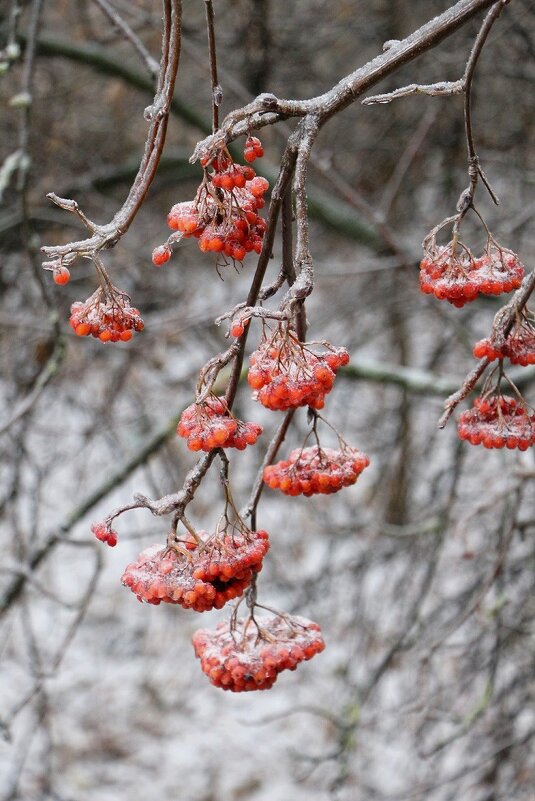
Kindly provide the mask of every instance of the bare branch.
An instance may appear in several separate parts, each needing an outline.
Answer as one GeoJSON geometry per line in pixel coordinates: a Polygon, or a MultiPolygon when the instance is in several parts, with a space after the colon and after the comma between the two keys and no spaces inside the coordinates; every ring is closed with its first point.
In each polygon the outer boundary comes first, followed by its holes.
{"type": "MultiPolygon", "coordinates": [[[[181,0],[164,0],[164,31],[160,72],[157,90],[152,106],[145,110],[145,114],[151,122],[143,156],[135,179],[123,205],[110,222],[104,225],[85,224],[93,234],[89,238],[64,245],[46,246],[41,249],[49,259],[60,259],[69,264],[80,256],[88,256],[101,249],[113,247],[127,231],[141,206],[157,169],[164,145],[170,108],[173,95],[180,54],[181,18],[181,0]]],[[[62,199],[60,205],[72,211],[81,216],[77,204],[73,201],[62,199]]],[[[54,194],[51,199],[57,202],[57,198],[54,194]]]]}
{"type": "Polygon", "coordinates": [[[363,105],[386,104],[395,99],[416,94],[422,94],[430,96],[451,96],[461,94],[464,90],[464,84],[462,79],[455,81],[442,81],[431,84],[412,84],[397,89],[387,93],[370,96],[361,101],[363,105]]]}

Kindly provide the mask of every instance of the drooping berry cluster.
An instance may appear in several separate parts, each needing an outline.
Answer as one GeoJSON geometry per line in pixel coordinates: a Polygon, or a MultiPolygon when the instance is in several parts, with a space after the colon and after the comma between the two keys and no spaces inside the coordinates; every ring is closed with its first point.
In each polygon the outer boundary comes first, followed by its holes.
{"type": "Polygon", "coordinates": [[[118,534],[111,526],[105,523],[95,523],[91,525],[91,531],[98,540],[112,547],[116,545],[118,541],[118,534]]]}
{"type": "Polygon", "coordinates": [[[166,546],[153,545],[142,552],[134,563],[128,565],[122,577],[122,583],[131,589],[139,600],[156,605],[162,602],[180,605],[184,608],[200,612],[222,608],[225,603],[242,595],[251,582],[254,575],[261,570],[263,559],[269,547],[268,534],[264,531],[251,532],[245,529],[217,533],[200,544],[189,539],[186,552],[166,546]]]}
{"type": "MultiPolygon", "coordinates": [[[[201,159],[205,174],[194,200],[174,204],[167,217],[168,226],[178,233],[171,236],[166,244],[157,247],[152,253],[153,264],[160,265],[168,261],[171,255],[170,245],[182,238],[197,237],[200,250],[204,252],[214,252],[241,263],[248,252],[254,251],[260,254],[266,223],[257,213],[264,205],[264,195],[269,187],[267,180],[256,175],[252,167],[234,163],[227,149],[223,148],[214,154],[208,154],[201,159]]],[[[246,155],[257,157],[263,153],[259,140],[252,136],[253,144],[246,148],[246,155]]]]}
{"type": "Polygon", "coordinates": [[[266,467],[263,474],[263,480],[270,488],[279,490],[285,494],[292,496],[303,494],[308,497],[314,494],[330,494],[355,483],[359,475],[369,464],[369,458],[355,448],[345,447],[339,450],[314,446],[309,448],[292,450],[287,459],[266,467]]]}
{"type": "Polygon", "coordinates": [[[530,414],[524,403],[511,397],[499,395],[477,397],[474,401],[473,408],[462,413],[458,422],[458,433],[460,438],[469,442],[474,445],[482,445],[487,449],[499,448],[518,449],[522,451],[535,444],[535,414],[530,414]]]}
{"type": "Polygon", "coordinates": [[[496,348],[488,337],[477,342],[473,349],[473,353],[476,358],[486,357],[491,361],[498,359],[508,358],[512,364],[527,366],[535,363],[535,328],[528,318],[521,316],[516,322],[502,347],[496,348]]]}
{"type": "Polygon", "coordinates": [[[286,326],[280,326],[272,336],[263,340],[256,351],[251,354],[248,375],[248,383],[256,391],[253,397],[272,410],[285,410],[302,406],[310,406],[315,409],[323,408],[325,395],[329,393],[333,387],[336,371],[350,360],[346,348],[332,348],[318,355],[312,349],[312,344],[301,343],[295,333],[286,326]]]}
{"type": "Polygon", "coordinates": [[[131,339],[134,331],[143,331],[144,325],[139,310],[131,306],[130,297],[110,284],[107,288],[100,286],[86,302],[76,302],[72,304],[69,322],[75,333],[79,336],[93,336],[103,342],[127,341],[131,339]]]}
{"type": "Polygon", "coordinates": [[[188,448],[193,451],[208,451],[218,448],[235,448],[242,451],[246,446],[255,444],[263,429],[260,425],[253,422],[244,422],[233,417],[224,399],[214,396],[210,396],[201,403],[191,405],[185,409],[181,416],[177,429],[178,435],[187,439],[188,448]]]}
{"type": "Polygon", "coordinates": [[[213,631],[200,629],[193,636],[194,653],[201,661],[201,668],[212,684],[223,689],[238,692],[269,689],[275,682],[279,673],[286,669],[294,670],[300,662],[310,659],[325,648],[319,625],[302,617],[285,615],[272,617],[265,616],[235,621],[235,625],[224,621],[213,631]]]}
{"type": "Polygon", "coordinates": [[[489,240],[482,258],[475,258],[469,249],[459,241],[452,241],[441,247],[437,246],[435,239],[432,237],[424,242],[425,255],[420,265],[420,290],[426,294],[433,294],[438,300],[447,300],[457,307],[462,307],[468,302],[475,300],[478,294],[495,295],[510,292],[520,286],[524,273],[524,268],[515,253],[498,245],[494,240],[489,240]]]}

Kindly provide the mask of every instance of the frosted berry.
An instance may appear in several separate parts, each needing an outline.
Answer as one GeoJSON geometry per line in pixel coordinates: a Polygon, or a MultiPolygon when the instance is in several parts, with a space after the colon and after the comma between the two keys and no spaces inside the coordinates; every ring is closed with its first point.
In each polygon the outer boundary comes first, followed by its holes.
{"type": "Polygon", "coordinates": [[[524,273],[524,269],[515,253],[499,246],[493,239],[489,239],[483,255],[479,258],[474,257],[470,250],[460,241],[452,241],[443,246],[437,246],[434,233],[424,241],[424,258],[420,265],[420,290],[426,294],[433,294],[438,300],[447,300],[455,306],[460,307],[476,299],[479,293],[487,295],[496,295],[512,291],[520,286],[524,273]]]}
{"type": "Polygon", "coordinates": [[[251,163],[264,155],[264,151],[260,141],[257,137],[249,136],[246,141],[245,145],[244,154],[244,159],[249,163],[251,163]]]}
{"type": "Polygon", "coordinates": [[[285,410],[302,406],[310,406],[316,409],[323,408],[325,395],[331,391],[334,383],[336,371],[349,361],[348,351],[343,348],[334,348],[319,354],[312,351],[313,343],[301,343],[294,331],[285,326],[279,326],[272,336],[264,338],[256,351],[251,354],[248,376],[248,383],[255,392],[253,397],[271,410],[285,410]]]}
{"type": "Polygon", "coordinates": [[[152,253],[152,261],[155,266],[160,266],[168,262],[171,257],[171,250],[167,245],[162,245],[155,248],[152,253]]]}
{"type": "Polygon", "coordinates": [[[59,285],[63,285],[67,284],[70,280],[70,272],[65,266],[61,266],[53,270],[53,279],[55,283],[59,285]]]}
{"type": "Polygon", "coordinates": [[[183,552],[167,546],[153,545],[141,553],[135,562],[127,566],[122,578],[123,585],[129,587],[139,600],[157,605],[162,602],[180,605],[185,608],[200,612],[222,608],[225,603],[242,595],[262,566],[262,561],[269,547],[268,534],[264,531],[252,532],[243,527],[210,535],[199,545],[192,539],[188,540],[183,552]]]}
{"type": "Polygon", "coordinates": [[[263,474],[263,480],[270,488],[279,490],[285,494],[292,496],[303,494],[308,497],[314,494],[330,494],[355,483],[359,475],[369,464],[369,458],[355,448],[345,447],[339,450],[315,446],[304,449],[297,449],[292,451],[287,459],[266,467],[263,474]]]}
{"type": "Polygon", "coordinates": [[[499,395],[494,395],[476,398],[472,409],[463,412],[460,416],[458,423],[458,433],[460,438],[469,442],[474,445],[482,445],[487,449],[499,448],[518,449],[524,451],[535,443],[535,414],[530,414],[525,404],[515,398],[499,395]]]}
{"type": "MultiPolygon", "coordinates": [[[[263,197],[269,186],[265,179],[257,177],[251,166],[235,164],[225,147],[215,152],[203,154],[200,159],[206,173],[193,201],[187,201],[175,204],[171,209],[167,218],[168,226],[176,232],[170,236],[168,242],[154,251],[153,260],[162,258],[161,253],[170,254],[169,245],[182,238],[197,237],[199,249],[206,253],[212,252],[218,255],[218,263],[226,263],[226,259],[241,263],[249,252],[260,253],[266,224],[257,212],[264,204],[263,197]]],[[[262,149],[258,139],[252,137],[253,142],[248,150],[258,158],[262,149]]]]}
{"type": "Polygon", "coordinates": [[[276,616],[255,616],[254,623],[251,618],[220,623],[214,631],[203,629],[196,631],[192,638],[195,654],[201,661],[201,668],[212,684],[225,690],[237,692],[271,689],[282,670],[295,670],[298,664],[324,650],[325,646],[318,624],[299,616],[280,615],[276,616]]]}
{"type": "Polygon", "coordinates": [[[118,539],[117,532],[111,528],[111,526],[105,523],[95,523],[91,525],[91,531],[98,540],[112,547],[116,546],[118,539]]]}
{"type": "Polygon", "coordinates": [[[473,349],[474,357],[479,358],[487,358],[491,361],[498,359],[508,358],[512,364],[527,366],[535,363],[535,328],[529,317],[522,315],[518,318],[501,348],[496,348],[490,339],[486,338],[477,342],[473,349]]]}
{"type": "Polygon", "coordinates": [[[103,342],[125,342],[132,338],[133,332],[143,330],[144,324],[138,309],[132,307],[129,296],[110,284],[109,287],[100,286],[86,302],[76,302],[72,304],[69,322],[73,330],[77,336],[93,336],[103,342]]]}
{"type": "Polygon", "coordinates": [[[193,404],[186,408],[182,414],[177,429],[178,435],[187,439],[188,448],[193,451],[208,451],[218,448],[235,448],[242,451],[246,446],[255,444],[263,429],[260,425],[253,422],[243,422],[233,417],[224,400],[215,396],[210,396],[200,404],[193,404]]]}

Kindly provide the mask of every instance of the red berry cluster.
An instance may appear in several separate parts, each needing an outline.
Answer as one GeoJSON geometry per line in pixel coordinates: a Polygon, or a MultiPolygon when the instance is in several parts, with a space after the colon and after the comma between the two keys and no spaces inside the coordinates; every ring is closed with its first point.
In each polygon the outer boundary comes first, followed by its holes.
{"type": "Polygon", "coordinates": [[[265,617],[236,621],[234,626],[224,621],[213,631],[201,629],[195,632],[193,639],[195,654],[201,661],[201,668],[212,684],[223,689],[238,692],[269,689],[273,686],[280,672],[287,669],[294,670],[300,662],[307,660],[324,650],[325,645],[318,624],[298,616],[265,617]]]}
{"type": "Polygon", "coordinates": [[[112,527],[105,523],[95,523],[90,526],[92,532],[98,540],[112,547],[116,546],[118,539],[118,535],[116,531],[111,528],[112,527]]]}
{"type": "Polygon", "coordinates": [[[473,353],[476,358],[481,358],[486,357],[491,361],[498,359],[508,358],[512,364],[527,366],[535,363],[535,328],[529,320],[522,316],[515,324],[502,347],[498,348],[494,347],[490,339],[486,338],[477,342],[473,349],[473,353]]]}
{"type": "Polygon", "coordinates": [[[142,552],[134,563],[128,565],[122,577],[122,584],[129,587],[139,600],[156,605],[162,602],[180,605],[184,608],[200,612],[223,608],[225,603],[242,595],[251,582],[254,575],[261,570],[263,559],[270,545],[266,531],[217,533],[199,546],[191,540],[187,544],[189,554],[167,546],[153,545],[142,552]]]}
{"type": "Polygon", "coordinates": [[[481,258],[476,259],[467,247],[457,240],[439,248],[432,239],[420,266],[420,290],[426,294],[434,294],[437,299],[448,301],[457,307],[462,307],[468,302],[475,300],[478,294],[493,295],[510,292],[520,286],[524,273],[524,269],[516,254],[499,246],[495,242],[490,242],[481,258]]]}
{"type": "Polygon", "coordinates": [[[311,348],[310,344],[300,342],[295,332],[281,326],[269,340],[265,338],[251,355],[248,376],[248,383],[255,391],[254,397],[270,410],[285,410],[302,406],[310,406],[315,409],[323,408],[325,395],[331,391],[338,368],[348,363],[349,357],[346,348],[334,348],[317,355],[311,348]]]}
{"type": "Polygon", "coordinates": [[[264,155],[264,151],[260,141],[257,137],[249,136],[246,141],[245,145],[244,154],[244,159],[249,163],[253,162],[264,155]]]}
{"type": "Polygon", "coordinates": [[[218,580],[226,582],[241,576],[245,571],[250,570],[257,574],[262,568],[262,562],[269,548],[269,541],[267,532],[260,530],[254,533],[250,532],[228,531],[212,538],[207,544],[205,549],[200,549],[195,557],[195,565],[192,576],[196,579],[213,582],[218,580]]]}
{"type": "Polygon", "coordinates": [[[177,429],[178,435],[187,439],[188,448],[193,451],[208,451],[218,448],[235,448],[242,451],[248,445],[254,445],[263,430],[261,426],[253,422],[245,422],[238,420],[232,416],[224,399],[211,396],[201,403],[191,405],[185,409],[181,416],[177,429]]]}
{"type": "Polygon", "coordinates": [[[70,325],[78,336],[86,336],[90,335],[104,342],[128,341],[132,338],[133,332],[143,330],[144,324],[139,311],[130,305],[130,297],[111,285],[108,289],[100,286],[86,302],[74,302],[71,307],[70,325]]]}
{"type": "MultiPolygon", "coordinates": [[[[257,175],[251,166],[235,164],[225,147],[214,155],[208,155],[200,160],[206,172],[194,200],[175,204],[168,213],[167,221],[170,228],[178,232],[181,238],[197,237],[200,250],[204,252],[215,252],[241,263],[248,252],[260,253],[266,225],[265,220],[256,213],[264,206],[264,195],[270,186],[266,179],[257,175]]],[[[158,247],[152,252],[153,264],[160,265],[168,261],[171,255],[170,244],[178,239],[174,234],[167,243],[158,247]]],[[[252,138],[258,144],[246,149],[247,154],[256,153],[255,158],[263,153],[259,140],[252,138]]]]}
{"type": "Polygon", "coordinates": [[[535,444],[535,414],[530,415],[526,407],[522,402],[510,397],[499,395],[476,398],[472,409],[463,412],[460,416],[458,424],[458,433],[460,438],[469,442],[474,445],[482,445],[487,449],[499,448],[518,449],[522,451],[535,444]]]}
{"type": "Polygon", "coordinates": [[[263,474],[263,480],[272,489],[277,489],[286,494],[292,496],[303,494],[308,497],[314,494],[330,494],[355,483],[359,475],[369,464],[369,458],[355,448],[345,447],[339,450],[315,446],[304,449],[297,449],[292,451],[287,459],[266,467],[263,474]]]}

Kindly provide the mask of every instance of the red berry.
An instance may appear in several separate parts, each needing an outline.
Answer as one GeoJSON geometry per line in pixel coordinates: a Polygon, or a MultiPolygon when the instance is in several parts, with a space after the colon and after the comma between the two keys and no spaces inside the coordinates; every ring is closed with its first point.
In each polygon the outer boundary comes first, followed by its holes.
{"type": "Polygon", "coordinates": [[[294,670],[301,661],[310,659],[325,648],[319,625],[302,617],[285,615],[255,616],[256,625],[251,625],[251,619],[239,620],[234,618],[229,622],[222,622],[214,631],[198,630],[193,636],[194,653],[201,661],[201,668],[214,685],[233,692],[239,692],[269,689],[275,682],[279,673],[287,669],[294,670]]]}
{"type": "Polygon", "coordinates": [[[167,245],[162,245],[155,248],[152,253],[152,261],[155,266],[160,266],[167,262],[171,257],[171,250],[167,245]]]}
{"type": "Polygon", "coordinates": [[[53,279],[56,284],[60,285],[64,285],[68,283],[70,279],[70,271],[65,267],[62,266],[57,268],[53,271],[53,279]]]}

